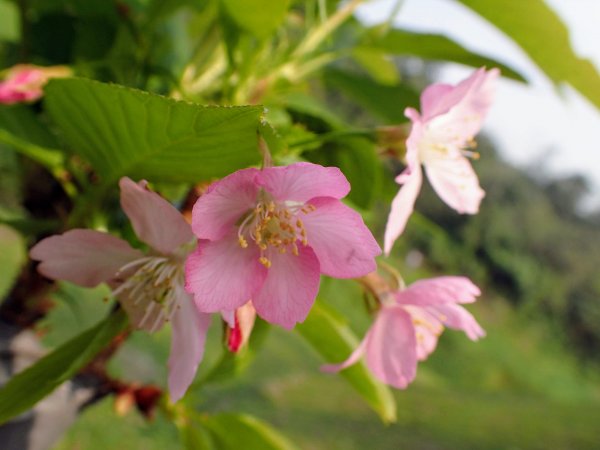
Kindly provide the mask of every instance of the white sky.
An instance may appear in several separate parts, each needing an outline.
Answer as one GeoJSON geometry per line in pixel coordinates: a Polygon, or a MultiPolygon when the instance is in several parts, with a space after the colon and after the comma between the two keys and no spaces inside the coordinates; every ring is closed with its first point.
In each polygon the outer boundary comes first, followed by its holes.
{"type": "MultiPolygon", "coordinates": [[[[600,111],[570,87],[559,92],[545,76],[511,40],[468,9],[457,2],[449,0],[405,0],[394,22],[397,26],[417,31],[443,33],[470,49],[495,58],[519,70],[530,82],[529,86],[503,79],[499,86],[494,106],[483,129],[494,138],[503,156],[517,165],[540,168],[553,174],[582,173],[590,179],[594,192],[588,206],[600,205],[600,111]]],[[[591,59],[600,72],[600,0],[545,0],[558,13],[570,30],[572,44],[577,53],[591,59]]],[[[360,8],[358,15],[369,24],[386,20],[395,0],[375,0],[360,8]]],[[[450,65],[440,73],[440,81],[455,83],[468,75],[471,70],[458,65],[450,65]]]]}

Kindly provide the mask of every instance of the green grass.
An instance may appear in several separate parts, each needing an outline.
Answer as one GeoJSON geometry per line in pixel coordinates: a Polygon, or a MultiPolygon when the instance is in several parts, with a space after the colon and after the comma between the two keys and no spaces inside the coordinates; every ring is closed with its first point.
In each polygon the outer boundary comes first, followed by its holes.
{"type": "MultiPolygon", "coordinates": [[[[341,378],[319,372],[320,359],[296,334],[274,329],[254,362],[241,379],[211,385],[189,396],[188,401],[204,412],[239,411],[252,414],[269,422],[289,437],[303,449],[457,449],[596,449],[600,440],[600,385],[596,376],[581,369],[567,348],[563,348],[547,327],[529,322],[497,303],[477,305],[476,313],[489,335],[479,343],[472,343],[460,333],[448,331],[442,337],[438,351],[427,361],[420,365],[417,380],[406,391],[397,391],[398,423],[385,427],[377,417],[341,378]]],[[[151,450],[180,448],[176,428],[160,417],[151,423],[144,422],[134,412],[123,418],[114,417],[109,399],[86,412],[56,449],[61,450],[118,448],[151,450]]],[[[153,347],[163,356],[168,335],[164,334],[156,338],[139,338],[123,351],[130,356],[144,347],[153,347]]],[[[160,357],[146,356],[136,374],[164,374],[160,357]]],[[[218,327],[213,327],[211,353],[218,344],[218,327]]]]}

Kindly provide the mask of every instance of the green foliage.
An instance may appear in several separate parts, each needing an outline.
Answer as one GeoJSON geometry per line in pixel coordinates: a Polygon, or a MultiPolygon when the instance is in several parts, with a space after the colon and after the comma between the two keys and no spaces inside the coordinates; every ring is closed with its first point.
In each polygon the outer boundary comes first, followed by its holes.
{"type": "Polygon", "coordinates": [[[82,368],[117,335],[124,330],[128,322],[126,315],[122,310],[118,310],[94,327],[73,338],[38,361],[22,372],[12,377],[7,384],[0,389],[0,423],[5,422],[9,419],[25,411],[73,376],[82,368]]]}
{"type": "Polygon", "coordinates": [[[204,107],[118,86],[99,83],[95,81],[80,79],[51,80],[46,89],[46,106],[53,120],[60,128],[72,151],[90,162],[105,184],[113,184],[121,176],[126,175],[158,181],[195,182],[225,175],[237,169],[257,163],[260,155],[257,150],[257,129],[262,107],[204,107]]]}
{"type": "Polygon", "coordinates": [[[269,37],[282,22],[285,18],[290,4],[290,0],[280,0],[276,1],[266,0],[221,0],[227,13],[237,26],[261,38],[269,37]]]}
{"type": "Polygon", "coordinates": [[[596,107],[600,108],[600,76],[590,61],[577,56],[571,47],[568,30],[557,16],[543,0],[459,0],[464,4],[479,14],[512,38],[555,83],[567,82],[589,99],[596,107]]]}
{"type": "MultiPolygon", "coordinates": [[[[297,325],[296,329],[328,363],[338,363],[346,359],[358,345],[358,341],[348,326],[339,317],[323,304],[318,302],[313,307],[309,316],[304,323],[297,325]]],[[[362,361],[342,371],[341,374],[378,414],[383,422],[387,423],[396,421],[396,406],[395,401],[388,387],[375,379],[362,361]]]]}
{"type": "Polygon", "coordinates": [[[348,199],[358,206],[365,209],[369,208],[379,193],[381,185],[381,167],[373,143],[367,139],[359,137],[339,137],[323,144],[323,151],[309,153],[308,158],[313,162],[328,166],[336,166],[340,168],[351,184],[351,189],[348,199]],[[368,184],[364,180],[369,180],[368,184]]]}
{"type": "Polygon", "coordinates": [[[268,323],[257,317],[248,344],[242,348],[236,353],[224,350],[222,356],[216,365],[198,382],[196,382],[192,388],[205,383],[216,382],[225,382],[229,380],[233,377],[241,375],[244,370],[251,364],[257,354],[261,349],[270,327],[268,323]]]}
{"type": "Polygon", "coordinates": [[[525,81],[522,75],[503,63],[475,53],[468,50],[452,40],[442,35],[418,33],[398,29],[394,29],[381,34],[380,29],[376,27],[370,30],[369,37],[364,44],[365,48],[373,48],[393,55],[417,57],[430,60],[450,61],[478,68],[483,66],[500,68],[504,76],[510,78],[521,81],[525,81]]]}
{"type": "Polygon", "coordinates": [[[0,0],[0,41],[17,42],[20,38],[20,34],[21,34],[18,10],[16,4],[7,0],[0,0]]]}
{"type": "Polygon", "coordinates": [[[337,70],[333,69],[326,71],[324,80],[332,88],[339,89],[361,106],[374,114],[378,119],[383,121],[381,125],[388,124],[397,124],[406,120],[404,116],[404,109],[409,106],[416,107],[419,103],[419,96],[412,88],[402,84],[395,84],[391,85],[378,83],[367,77],[347,71],[337,70]]]}
{"type": "Polygon", "coordinates": [[[21,268],[25,262],[26,256],[25,243],[22,236],[10,227],[0,224],[0,301],[3,299],[14,283],[19,273],[21,268]]]}
{"type": "Polygon", "coordinates": [[[216,444],[216,448],[224,450],[237,450],[241,448],[268,450],[293,450],[297,448],[277,431],[265,423],[252,416],[245,414],[218,414],[220,415],[210,416],[203,421],[203,425],[209,430],[216,444]]]}

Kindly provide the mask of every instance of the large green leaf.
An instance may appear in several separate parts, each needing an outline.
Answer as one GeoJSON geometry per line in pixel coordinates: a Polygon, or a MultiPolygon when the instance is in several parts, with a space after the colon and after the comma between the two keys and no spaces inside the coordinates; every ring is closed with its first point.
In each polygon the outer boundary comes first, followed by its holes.
{"type": "MultiPolygon", "coordinates": [[[[296,329],[328,363],[338,363],[346,359],[358,345],[358,340],[348,326],[332,312],[325,308],[323,304],[318,302],[313,307],[308,317],[304,323],[297,325],[296,329]]],[[[360,362],[344,370],[340,373],[379,415],[385,423],[394,422],[396,418],[396,406],[394,398],[389,388],[374,378],[367,368],[364,362],[360,362]]]]}
{"type": "Polygon", "coordinates": [[[297,448],[282,435],[269,425],[252,416],[245,414],[239,414],[227,413],[209,417],[202,423],[212,434],[217,444],[216,448],[223,450],[256,449],[265,450],[296,450],[297,448]]]}
{"type": "Polygon", "coordinates": [[[12,286],[26,258],[25,245],[24,241],[21,235],[11,228],[5,225],[0,224],[0,302],[12,286]]]}
{"type": "Polygon", "coordinates": [[[268,37],[283,22],[290,4],[290,0],[222,0],[228,15],[239,27],[246,30],[259,37],[268,37]]]}
{"type": "Polygon", "coordinates": [[[263,108],[259,106],[219,107],[205,107],[115,85],[111,85],[83,79],[68,79],[52,80],[46,87],[46,106],[53,120],[60,128],[72,151],[88,160],[105,183],[113,183],[121,176],[126,175],[158,181],[171,181],[190,182],[222,176],[241,168],[257,163],[260,159],[257,144],[257,129],[263,108]]]}
{"type": "Polygon", "coordinates": [[[600,76],[590,61],[576,55],[570,45],[568,30],[557,15],[552,11],[543,0],[459,0],[464,4],[479,14],[512,38],[555,83],[567,82],[600,108],[600,76]]]}
{"type": "Polygon", "coordinates": [[[94,327],[78,335],[12,378],[0,391],[0,424],[30,408],[37,402],[49,394],[61,384],[71,378],[82,368],[119,333],[124,330],[128,322],[125,314],[122,310],[118,310],[94,327]]]}
{"type": "Polygon", "coordinates": [[[394,55],[413,56],[426,59],[446,61],[451,61],[475,67],[487,66],[500,68],[504,76],[518,80],[524,81],[523,77],[513,69],[498,61],[475,53],[466,49],[457,43],[442,35],[416,33],[398,29],[391,30],[380,37],[377,28],[368,34],[369,40],[363,44],[367,47],[374,47],[394,55]]]}

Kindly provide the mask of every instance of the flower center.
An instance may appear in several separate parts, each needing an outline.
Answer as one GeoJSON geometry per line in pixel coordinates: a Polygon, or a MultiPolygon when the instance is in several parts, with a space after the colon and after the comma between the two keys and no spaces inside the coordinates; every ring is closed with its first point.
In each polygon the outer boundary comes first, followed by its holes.
{"type": "Polygon", "coordinates": [[[305,246],[309,245],[306,230],[302,221],[299,217],[300,213],[307,214],[315,210],[314,206],[309,204],[290,202],[276,202],[271,199],[267,198],[259,201],[254,209],[248,213],[238,228],[238,237],[239,245],[243,248],[248,248],[249,241],[254,243],[260,250],[259,262],[269,269],[272,263],[265,255],[268,248],[272,248],[283,254],[289,251],[297,257],[299,253],[298,242],[305,246]]]}
{"type": "Polygon", "coordinates": [[[156,256],[142,257],[127,264],[119,270],[116,277],[124,277],[122,283],[113,291],[113,295],[118,298],[136,327],[145,329],[151,332],[157,331],[163,324],[171,319],[178,305],[177,300],[184,292],[184,272],[182,260],[176,257],[156,256]]]}
{"type": "Polygon", "coordinates": [[[429,125],[425,129],[423,137],[419,145],[419,158],[422,163],[426,164],[437,160],[449,158],[464,157],[470,158],[475,160],[479,159],[480,154],[473,150],[478,146],[473,137],[465,138],[458,135],[454,135],[450,129],[440,131],[437,127],[429,125]]]}

